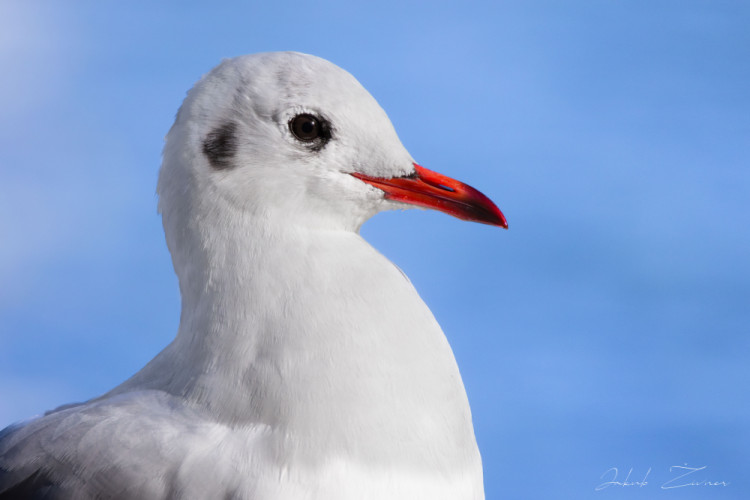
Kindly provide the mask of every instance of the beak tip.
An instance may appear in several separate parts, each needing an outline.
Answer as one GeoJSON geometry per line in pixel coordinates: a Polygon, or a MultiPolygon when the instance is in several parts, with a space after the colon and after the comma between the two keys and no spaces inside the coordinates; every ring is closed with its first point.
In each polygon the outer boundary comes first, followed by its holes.
{"type": "MultiPolygon", "coordinates": [[[[508,229],[508,225],[507,220],[505,216],[495,204],[488,200],[488,201],[493,209],[490,218],[485,222],[494,226],[500,227],[506,230],[508,229]]],[[[483,222],[481,219],[479,222],[483,222]]]]}

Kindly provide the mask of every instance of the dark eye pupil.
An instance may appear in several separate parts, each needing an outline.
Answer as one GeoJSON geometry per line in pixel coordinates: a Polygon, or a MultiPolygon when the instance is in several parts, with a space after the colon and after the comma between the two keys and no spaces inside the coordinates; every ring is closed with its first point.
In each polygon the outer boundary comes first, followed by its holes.
{"type": "Polygon", "coordinates": [[[320,127],[318,119],[314,116],[309,114],[302,114],[293,118],[290,124],[290,129],[297,139],[308,142],[308,141],[312,141],[320,137],[320,127]]]}

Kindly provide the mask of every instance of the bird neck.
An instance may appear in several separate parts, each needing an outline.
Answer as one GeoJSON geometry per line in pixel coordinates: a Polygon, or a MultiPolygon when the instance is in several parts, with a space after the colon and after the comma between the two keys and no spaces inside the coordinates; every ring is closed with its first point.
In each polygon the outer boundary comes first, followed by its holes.
{"type": "Polygon", "coordinates": [[[380,443],[384,434],[399,443],[397,452],[418,462],[426,460],[424,447],[428,442],[458,449],[460,457],[476,454],[468,402],[451,349],[434,318],[403,273],[354,232],[313,230],[293,226],[272,230],[263,226],[238,228],[225,238],[214,238],[203,246],[210,249],[204,270],[180,274],[183,305],[179,333],[171,345],[117,391],[147,388],[163,390],[188,400],[230,425],[267,425],[311,449],[341,450],[356,444],[377,460],[393,460],[394,443],[380,443]]]}

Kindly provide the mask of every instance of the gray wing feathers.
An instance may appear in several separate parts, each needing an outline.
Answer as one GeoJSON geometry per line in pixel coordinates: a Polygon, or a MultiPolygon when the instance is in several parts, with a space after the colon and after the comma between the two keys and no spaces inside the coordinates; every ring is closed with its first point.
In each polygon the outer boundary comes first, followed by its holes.
{"type": "Polygon", "coordinates": [[[9,427],[0,433],[0,500],[12,499],[167,498],[174,489],[172,483],[185,451],[180,445],[187,435],[195,432],[202,419],[183,406],[176,404],[173,397],[157,391],[144,391],[114,397],[56,411],[26,423],[9,427]]]}

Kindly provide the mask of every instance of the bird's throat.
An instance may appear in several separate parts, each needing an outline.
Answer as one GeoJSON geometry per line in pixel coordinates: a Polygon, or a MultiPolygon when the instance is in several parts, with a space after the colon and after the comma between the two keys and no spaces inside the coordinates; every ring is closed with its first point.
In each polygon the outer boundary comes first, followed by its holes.
{"type": "MultiPolygon", "coordinates": [[[[214,249],[208,272],[201,283],[183,283],[183,309],[178,338],[122,389],[146,388],[163,390],[185,398],[228,425],[272,425],[285,436],[300,436],[310,447],[329,448],[333,454],[356,444],[375,460],[393,460],[393,450],[416,461],[425,460],[423,447],[430,442],[462,449],[466,453],[476,453],[469,409],[460,375],[445,336],[410,283],[397,268],[355,233],[340,231],[299,231],[276,232],[274,243],[258,239],[223,244],[214,249]],[[379,442],[384,432],[400,445],[379,442]],[[368,434],[381,437],[369,441],[368,434]]],[[[243,234],[262,234],[262,230],[243,234]]]]}

